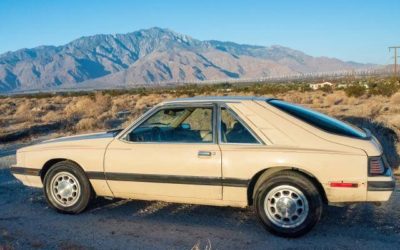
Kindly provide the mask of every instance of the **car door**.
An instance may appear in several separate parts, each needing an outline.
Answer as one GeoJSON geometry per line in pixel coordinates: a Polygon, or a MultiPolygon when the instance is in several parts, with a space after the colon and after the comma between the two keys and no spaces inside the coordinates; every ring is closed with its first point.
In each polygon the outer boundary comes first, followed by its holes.
{"type": "Polygon", "coordinates": [[[166,199],[166,197],[221,200],[222,198],[221,171],[221,155],[219,147],[216,142],[216,108],[213,104],[189,105],[176,104],[156,109],[120,137],[112,141],[106,151],[104,166],[106,178],[111,189],[115,196],[132,198],[137,197],[166,199]]]}
{"type": "Polygon", "coordinates": [[[218,122],[219,126],[219,145],[221,150],[222,160],[223,196],[224,200],[235,201],[247,201],[248,189],[249,180],[252,178],[255,172],[251,169],[262,169],[267,159],[264,153],[259,149],[263,148],[263,143],[244,121],[232,110],[226,106],[221,106],[218,122]]]}

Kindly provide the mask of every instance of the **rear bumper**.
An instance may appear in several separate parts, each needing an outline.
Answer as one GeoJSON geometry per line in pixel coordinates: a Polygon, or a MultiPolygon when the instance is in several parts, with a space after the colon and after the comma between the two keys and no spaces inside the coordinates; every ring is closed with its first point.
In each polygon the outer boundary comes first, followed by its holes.
{"type": "Polygon", "coordinates": [[[391,169],[388,169],[387,176],[373,177],[369,177],[367,183],[367,201],[376,202],[384,202],[389,200],[392,194],[396,187],[396,180],[393,175],[391,169]]]}
{"type": "Polygon", "coordinates": [[[394,191],[396,184],[395,180],[394,179],[387,181],[368,181],[367,186],[367,191],[394,191]]]}

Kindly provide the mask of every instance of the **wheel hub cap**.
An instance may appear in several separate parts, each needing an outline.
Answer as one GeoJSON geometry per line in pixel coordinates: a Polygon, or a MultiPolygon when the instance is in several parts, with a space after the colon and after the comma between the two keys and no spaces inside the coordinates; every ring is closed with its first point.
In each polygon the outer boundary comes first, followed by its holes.
{"type": "Polygon", "coordinates": [[[292,186],[286,185],[282,185],[274,188],[267,193],[264,203],[264,209],[267,216],[271,222],[280,227],[289,228],[293,228],[299,225],[304,222],[307,217],[309,209],[308,205],[308,201],[306,197],[303,192],[296,188],[292,186]]]}
{"type": "Polygon", "coordinates": [[[51,188],[50,193],[55,202],[59,205],[63,207],[68,207],[74,205],[78,201],[80,194],[81,190],[80,185],[76,177],[72,174],[68,172],[60,172],[55,175],[51,180],[50,187],[51,188]]]}
{"type": "Polygon", "coordinates": [[[63,197],[68,197],[72,195],[73,189],[73,185],[67,181],[62,180],[64,181],[59,182],[58,187],[59,191],[58,189],[59,194],[63,197]]]}
{"type": "Polygon", "coordinates": [[[296,209],[296,205],[294,201],[293,200],[286,197],[284,197],[279,199],[278,200],[276,206],[279,213],[285,215],[285,217],[287,217],[295,213],[296,209]]]}

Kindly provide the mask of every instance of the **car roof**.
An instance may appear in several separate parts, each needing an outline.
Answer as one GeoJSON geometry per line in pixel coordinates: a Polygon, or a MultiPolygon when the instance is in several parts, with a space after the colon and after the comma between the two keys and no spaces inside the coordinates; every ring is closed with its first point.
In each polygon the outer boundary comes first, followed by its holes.
{"type": "Polygon", "coordinates": [[[266,97],[246,96],[195,96],[197,97],[183,98],[178,98],[171,100],[163,102],[164,103],[173,103],[192,102],[230,102],[251,101],[266,101],[273,98],[266,97]]]}

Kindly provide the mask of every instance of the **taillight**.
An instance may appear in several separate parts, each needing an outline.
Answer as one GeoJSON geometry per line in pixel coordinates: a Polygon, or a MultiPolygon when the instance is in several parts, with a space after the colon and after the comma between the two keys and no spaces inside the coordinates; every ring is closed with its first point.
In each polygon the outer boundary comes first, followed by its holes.
{"type": "Polygon", "coordinates": [[[369,160],[369,175],[372,176],[380,175],[384,175],[386,171],[386,169],[384,161],[382,157],[370,157],[369,160]]]}

